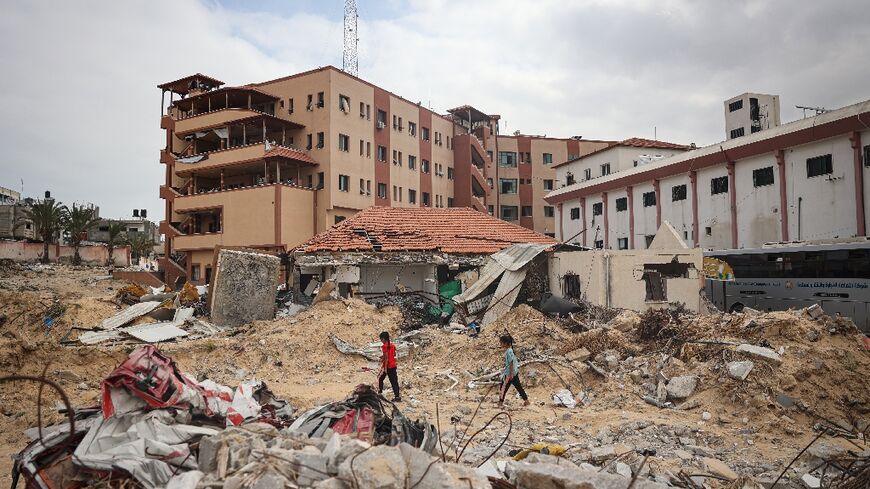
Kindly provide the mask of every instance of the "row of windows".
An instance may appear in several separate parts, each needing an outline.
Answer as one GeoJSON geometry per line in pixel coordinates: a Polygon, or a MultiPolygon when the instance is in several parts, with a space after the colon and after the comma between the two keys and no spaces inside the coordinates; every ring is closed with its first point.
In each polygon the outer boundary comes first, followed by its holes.
{"type": "MultiPolygon", "coordinates": [[[[516,167],[518,163],[525,164],[531,164],[532,160],[531,153],[527,152],[498,151],[498,165],[502,167],[516,167]]],[[[542,162],[546,165],[552,164],[553,160],[553,155],[550,153],[542,153],[542,162]]],[[[492,152],[488,151],[490,158],[492,158],[492,152]]]]}
{"type": "MultiPolygon", "coordinates": [[[[346,192],[350,192],[350,176],[340,174],[338,177],[338,187],[339,191],[346,192]]],[[[360,195],[371,195],[371,180],[361,179],[359,181],[359,189],[360,195]]],[[[405,194],[403,187],[393,185],[393,201],[402,202],[405,194]]],[[[383,183],[377,183],[377,197],[383,199],[387,199],[387,184],[383,183]]],[[[407,189],[407,201],[412,204],[417,203],[417,190],[413,189],[407,189]]],[[[425,207],[430,205],[430,194],[427,192],[422,192],[422,203],[425,207]]],[[[442,195],[436,195],[436,207],[444,207],[444,199],[442,195]]],[[[453,197],[447,197],[446,202],[447,207],[453,207],[453,197]]],[[[320,180],[319,190],[323,188],[322,182],[323,176],[322,172],[317,175],[320,180]]]]}
{"type": "MultiPolygon", "coordinates": [[[[500,213],[501,219],[508,221],[513,221],[517,220],[518,216],[525,217],[533,217],[533,206],[516,206],[502,205],[500,208],[500,213]]],[[[550,218],[554,217],[554,208],[551,206],[543,206],[543,216],[550,218]]],[[[491,215],[493,211],[493,206],[489,206],[489,211],[491,215]]]]}
{"type": "MultiPolygon", "coordinates": [[[[351,100],[349,96],[340,93],[339,98],[338,109],[346,114],[350,113],[351,100]]],[[[371,116],[371,105],[360,101],[359,106],[359,115],[361,119],[370,120],[371,116]]],[[[377,109],[377,125],[378,129],[382,129],[386,127],[387,115],[386,111],[377,109]]],[[[403,118],[393,114],[393,129],[401,132],[405,131],[405,127],[403,118]]],[[[414,122],[408,121],[407,125],[408,135],[412,137],[417,137],[418,124],[414,122]]],[[[420,138],[425,141],[430,141],[430,128],[420,126],[420,138]]],[[[324,92],[318,92],[317,107],[324,107],[325,103],[324,96],[324,92]]],[[[435,144],[442,145],[442,133],[435,131],[435,144]]],[[[308,110],[313,110],[314,106],[313,101],[313,95],[308,95],[308,110]]],[[[288,100],[289,106],[289,113],[293,113],[293,98],[288,100]]],[[[450,139],[447,135],[447,147],[450,148],[450,139]]]]}

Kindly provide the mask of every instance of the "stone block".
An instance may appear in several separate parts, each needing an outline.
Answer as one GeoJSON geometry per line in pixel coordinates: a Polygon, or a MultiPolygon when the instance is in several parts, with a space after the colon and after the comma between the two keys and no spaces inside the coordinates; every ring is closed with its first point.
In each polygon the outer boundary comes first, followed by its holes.
{"type": "Polygon", "coordinates": [[[235,327],[257,320],[273,319],[275,315],[275,301],[281,265],[278,256],[249,250],[240,250],[220,249],[217,255],[210,295],[210,314],[212,322],[222,327],[235,327]]]}
{"type": "Polygon", "coordinates": [[[726,367],[729,375],[733,379],[742,381],[746,379],[753,368],[755,364],[751,361],[747,360],[745,361],[737,361],[729,362],[726,367]]]}
{"type": "Polygon", "coordinates": [[[666,387],[667,393],[669,399],[684,399],[690,397],[694,392],[698,383],[698,376],[680,376],[671,378],[666,387]]]}
{"type": "Polygon", "coordinates": [[[740,344],[736,349],[737,352],[742,353],[761,359],[767,360],[777,365],[782,362],[782,358],[780,354],[771,349],[747,344],[740,344]]]}

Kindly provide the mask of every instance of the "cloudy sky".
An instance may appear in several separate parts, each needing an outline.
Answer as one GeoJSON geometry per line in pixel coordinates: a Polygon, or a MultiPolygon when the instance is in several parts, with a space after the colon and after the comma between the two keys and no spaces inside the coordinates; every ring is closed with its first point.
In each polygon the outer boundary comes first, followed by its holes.
{"type": "MultiPolygon", "coordinates": [[[[835,108],[870,98],[870,10],[865,1],[832,1],[534,0],[360,0],[360,76],[380,86],[439,111],[466,103],[502,116],[502,132],[610,139],[653,136],[655,126],[659,139],[704,145],[724,139],[723,100],[746,91],[781,94],[784,121],[802,117],[795,104],[835,108]]],[[[159,127],[160,92],[155,85],[199,71],[232,85],[265,80],[325,65],[341,66],[343,1],[331,0],[220,0],[76,1],[4,0],[0,17],[0,102],[0,185],[37,197],[48,188],[62,202],[93,202],[105,217],[126,217],[133,208],[147,208],[157,221],[163,213],[157,190],[165,176],[157,157],[164,137],[159,127]]]]}

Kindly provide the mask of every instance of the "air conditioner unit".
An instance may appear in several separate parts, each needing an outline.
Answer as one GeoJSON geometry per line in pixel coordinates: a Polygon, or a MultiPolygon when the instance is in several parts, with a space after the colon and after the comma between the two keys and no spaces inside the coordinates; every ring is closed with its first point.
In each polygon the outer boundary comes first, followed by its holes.
{"type": "Polygon", "coordinates": [[[386,126],[385,125],[384,123],[379,121],[378,123],[377,121],[377,129],[382,129],[386,126]]]}

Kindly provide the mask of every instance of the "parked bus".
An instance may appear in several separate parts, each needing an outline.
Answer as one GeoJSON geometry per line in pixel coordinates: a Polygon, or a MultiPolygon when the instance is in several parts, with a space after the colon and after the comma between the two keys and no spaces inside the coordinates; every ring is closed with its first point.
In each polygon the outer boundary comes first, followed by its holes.
{"type": "Polygon", "coordinates": [[[707,279],[705,289],[708,297],[720,310],[734,312],[746,307],[767,311],[806,307],[817,302],[827,314],[850,317],[863,332],[870,333],[870,240],[859,241],[824,244],[791,243],[767,245],[757,249],[726,250],[705,252],[705,257],[712,257],[725,262],[733,269],[734,280],[707,279]]]}

